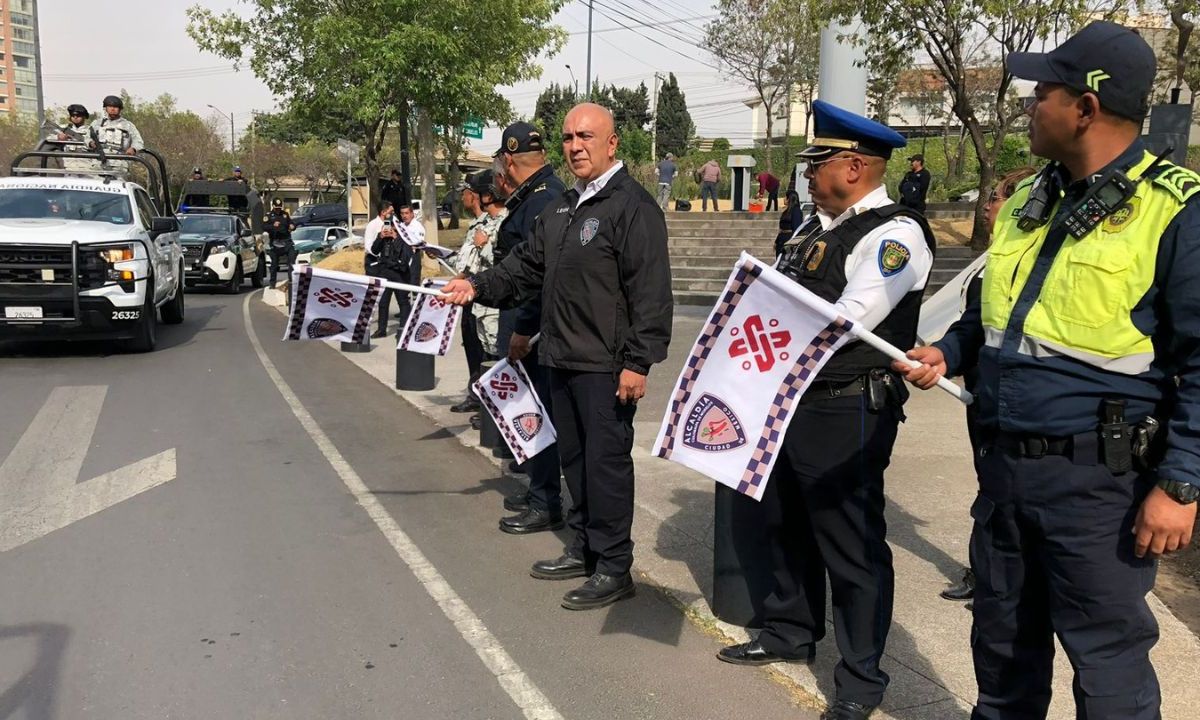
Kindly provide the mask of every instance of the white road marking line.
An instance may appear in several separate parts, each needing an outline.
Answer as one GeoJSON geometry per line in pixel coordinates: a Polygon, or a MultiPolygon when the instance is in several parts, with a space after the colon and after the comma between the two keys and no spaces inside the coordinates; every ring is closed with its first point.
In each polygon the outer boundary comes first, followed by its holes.
{"type": "Polygon", "coordinates": [[[500,643],[384,508],[310,414],[267,356],[251,324],[250,303],[257,293],[247,294],[243,306],[244,322],[249,339],[262,365],[300,423],[337,473],[349,491],[372,519],[407,566],[497,680],[499,684],[529,720],[563,720],[563,717],[505,650],[500,643]]]}

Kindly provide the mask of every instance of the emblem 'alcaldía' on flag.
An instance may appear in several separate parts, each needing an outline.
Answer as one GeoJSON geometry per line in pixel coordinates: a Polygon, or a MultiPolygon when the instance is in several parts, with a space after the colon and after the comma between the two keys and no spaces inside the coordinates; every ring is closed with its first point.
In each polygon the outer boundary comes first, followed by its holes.
{"type": "Polygon", "coordinates": [[[657,455],[689,467],[759,501],[791,420],[793,408],[828,359],[849,337],[853,324],[839,315],[833,306],[744,252],[688,357],[674,389],[654,448],[657,455]]]}
{"type": "Polygon", "coordinates": [[[329,271],[306,266],[291,274],[291,310],[283,340],[339,340],[344,342],[363,343],[368,335],[371,316],[380,296],[382,285],[381,279],[329,271]]]}
{"type": "MultiPolygon", "coordinates": [[[[419,353],[443,356],[447,353],[462,312],[462,307],[451,305],[439,297],[430,295],[420,295],[415,304],[401,333],[398,349],[419,353]]],[[[438,289],[445,285],[445,281],[428,280],[424,282],[425,287],[438,289]]]]}
{"type": "Polygon", "coordinates": [[[486,411],[495,423],[518,463],[522,463],[556,442],[556,431],[523,366],[519,361],[514,366],[506,359],[502,359],[488,372],[481,376],[472,387],[486,411]]]}

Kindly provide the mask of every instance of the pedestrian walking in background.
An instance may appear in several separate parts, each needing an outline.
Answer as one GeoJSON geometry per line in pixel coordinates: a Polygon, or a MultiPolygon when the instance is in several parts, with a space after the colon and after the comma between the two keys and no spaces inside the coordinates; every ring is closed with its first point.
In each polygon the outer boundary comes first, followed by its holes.
{"type": "Polygon", "coordinates": [[[700,177],[702,211],[707,211],[707,201],[711,196],[714,212],[719,211],[717,188],[721,175],[721,169],[719,164],[715,159],[711,159],[701,167],[698,173],[700,177]]]}
{"type": "Polygon", "coordinates": [[[677,167],[674,161],[674,157],[672,153],[667,153],[662,161],[660,161],[655,170],[658,184],[658,190],[657,201],[660,206],[665,212],[668,208],[671,192],[671,187],[677,172],[677,167]]]}

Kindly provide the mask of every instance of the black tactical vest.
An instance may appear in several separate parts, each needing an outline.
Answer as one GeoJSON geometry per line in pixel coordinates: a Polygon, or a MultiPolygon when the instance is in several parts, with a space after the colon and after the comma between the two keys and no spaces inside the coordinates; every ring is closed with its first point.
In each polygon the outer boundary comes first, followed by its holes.
{"type": "MultiPolygon", "coordinates": [[[[896,217],[909,217],[920,225],[931,253],[936,251],[935,239],[924,216],[912,209],[896,204],[866,210],[824,233],[817,229],[807,238],[803,233],[796,241],[785,246],[779,260],[778,269],[791,279],[825,300],[835,303],[843,293],[848,281],[845,269],[847,258],[861,239],[875,229],[896,217]]],[[[862,341],[852,341],[841,347],[822,369],[817,379],[835,383],[849,382],[875,368],[888,368],[892,359],[862,341]]],[[[892,311],[872,332],[903,351],[915,345],[923,289],[909,292],[892,311]]]]}

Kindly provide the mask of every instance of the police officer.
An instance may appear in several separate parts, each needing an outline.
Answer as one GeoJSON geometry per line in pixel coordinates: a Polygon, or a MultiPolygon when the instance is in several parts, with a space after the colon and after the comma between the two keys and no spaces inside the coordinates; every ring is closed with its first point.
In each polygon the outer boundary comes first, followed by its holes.
{"type": "MultiPolygon", "coordinates": [[[[211,207],[211,197],[207,194],[190,194],[185,197],[185,205],[194,208],[204,208],[211,207]]],[[[197,182],[201,182],[206,179],[201,168],[197,166],[192,169],[191,181],[197,182]]]]}
{"type": "MultiPolygon", "coordinates": [[[[735,664],[758,665],[782,661],[812,662],[825,629],[825,575],[830,583],[836,641],[841,658],[834,671],[836,698],[822,718],[829,720],[862,720],[880,704],[890,678],[879,666],[891,623],[894,577],[884,518],[884,470],[889,462],[905,397],[901,380],[888,372],[888,357],[863,342],[851,342],[831,357],[798,404],[763,501],[772,540],[771,563],[776,585],[763,604],[764,629],[754,641],[721,649],[718,659],[735,664]]],[[[889,199],[883,183],[888,158],[906,139],[885,126],[819,100],[814,103],[815,130],[812,145],[800,153],[816,210],[784,246],[777,266],[788,278],[832,303],[847,317],[902,348],[914,343],[922,294],[932,265],[934,239],[922,215],[889,199]]]]}
{"type": "Polygon", "coordinates": [[[1157,68],[1154,52],[1136,33],[1110,22],[1093,22],[1050,53],[1012,53],[1005,64],[1016,76],[1037,82],[1029,110],[1031,152],[1052,161],[1036,178],[1021,184],[999,213],[980,297],[939,343],[908,353],[923,364],[906,375],[919,386],[978,367],[978,417],[985,436],[977,465],[981,490],[970,512],[975,521],[970,552],[976,579],[972,648],[979,693],[973,719],[1045,718],[1050,699],[1055,635],[1072,663],[1076,717],[1086,720],[1147,720],[1160,718],[1160,689],[1148,655],[1158,638],[1157,625],[1144,597],[1154,585],[1155,557],[1186,547],[1192,534],[1200,476],[1200,441],[1194,429],[1200,416],[1200,389],[1194,369],[1200,359],[1200,251],[1200,176],[1150,155],[1139,138],[1157,68]]]}
{"type": "MultiPolygon", "coordinates": [[[[545,159],[545,140],[539,129],[527,122],[515,122],[502,133],[501,146],[494,155],[496,172],[515,188],[506,202],[508,214],[499,227],[493,259],[497,264],[531,238],[537,219],[547,206],[561,196],[566,189],[545,159]]],[[[561,472],[557,446],[552,446],[528,461],[523,468],[530,475],[529,491],[505,498],[504,508],[518,514],[500,519],[500,529],[513,535],[558,529],[563,526],[561,491],[561,472]]],[[[538,353],[530,353],[530,339],[541,329],[541,299],[535,293],[524,298],[525,302],[514,308],[503,308],[500,313],[497,338],[497,353],[512,360],[522,360],[543,403],[550,397],[548,375],[540,368],[538,353]]]]}
{"type": "Polygon", "coordinates": [[[105,116],[95,121],[92,125],[106,154],[119,154],[134,155],[145,147],[142,137],[135,124],[121,116],[123,109],[123,100],[117,96],[111,95],[104,98],[103,105],[105,116]]]}
{"type": "Polygon", "coordinates": [[[571,541],[561,558],[534,563],[531,575],[546,580],[588,577],[587,582],[563,596],[562,606],[575,610],[603,607],[633,594],[631,529],[634,505],[633,418],[651,366],[665,359],[671,332],[673,305],[665,220],[655,200],[615,158],[618,142],[611,111],[586,102],[569,110],[563,125],[563,152],[577,181],[574,188],[548,205],[538,218],[531,236],[494,269],[446,285],[445,292],[457,303],[503,304],[540,294],[544,302],[539,351],[543,365],[550,367],[551,410],[573,503],[570,513],[571,541]]]}
{"type": "Polygon", "coordinates": [[[272,207],[265,222],[270,245],[270,255],[272,260],[270,282],[271,287],[275,287],[277,273],[285,260],[291,269],[294,250],[294,245],[291,234],[295,227],[291,220],[290,215],[284,208],[281,198],[275,198],[272,202],[272,207]]]}

